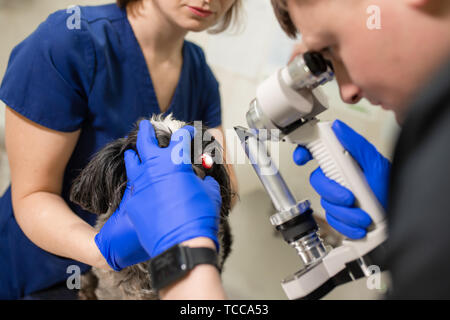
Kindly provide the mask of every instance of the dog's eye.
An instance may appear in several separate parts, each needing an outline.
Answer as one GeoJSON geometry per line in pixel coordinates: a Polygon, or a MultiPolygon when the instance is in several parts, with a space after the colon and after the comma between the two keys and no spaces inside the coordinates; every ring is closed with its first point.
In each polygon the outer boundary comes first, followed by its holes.
{"type": "Polygon", "coordinates": [[[203,168],[207,169],[211,169],[213,165],[214,164],[213,159],[210,154],[205,153],[201,155],[202,164],[203,168]]]}

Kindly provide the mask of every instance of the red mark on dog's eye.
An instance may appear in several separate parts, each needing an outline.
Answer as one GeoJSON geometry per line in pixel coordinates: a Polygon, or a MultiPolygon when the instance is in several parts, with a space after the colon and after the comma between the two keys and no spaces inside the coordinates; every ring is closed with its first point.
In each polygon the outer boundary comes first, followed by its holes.
{"type": "Polygon", "coordinates": [[[206,169],[211,169],[213,165],[213,161],[212,157],[208,154],[204,154],[201,156],[202,162],[202,166],[206,169]]]}

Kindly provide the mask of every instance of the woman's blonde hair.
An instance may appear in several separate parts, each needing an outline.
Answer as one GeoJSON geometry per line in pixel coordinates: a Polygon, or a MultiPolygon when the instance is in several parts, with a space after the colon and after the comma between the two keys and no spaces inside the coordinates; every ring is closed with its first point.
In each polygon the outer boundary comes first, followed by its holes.
{"type": "MultiPolygon", "coordinates": [[[[236,0],[232,6],[225,14],[219,23],[213,28],[207,32],[214,34],[220,33],[228,29],[232,23],[236,23],[239,19],[240,13],[242,9],[242,0],[236,0]]],[[[142,1],[140,0],[117,0],[117,3],[120,8],[125,8],[129,3],[142,1]]]]}
{"type": "Polygon", "coordinates": [[[218,25],[208,31],[208,33],[215,34],[217,34],[225,31],[233,24],[237,24],[240,19],[240,17],[242,9],[242,0],[235,0],[234,4],[232,6],[225,14],[222,19],[218,24],[218,25]]]}

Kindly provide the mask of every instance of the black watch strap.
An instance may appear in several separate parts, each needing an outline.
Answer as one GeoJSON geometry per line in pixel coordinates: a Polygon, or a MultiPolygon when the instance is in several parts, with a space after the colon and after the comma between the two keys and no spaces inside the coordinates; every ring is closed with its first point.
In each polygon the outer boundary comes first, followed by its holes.
{"type": "Polygon", "coordinates": [[[213,265],[219,270],[218,263],[217,253],[215,249],[201,247],[195,248],[179,245],[175,245],[157,256],[151,259],[148,267],[151,280],[152,288],[158,291],[180,279],[196,266],[200,264],[209,264],[213,265]]]}
{"type": "Polygon", "coordinates": [[[183,247],[186,249],[187,261],[191,264],[187,266],[188,270],[192,269],[196,266],[200,264],[211,264],[217,267],[218,269],[217,260],[217,254],[215,250],[210,248],[200,247],[196,248],[188,247],[183,247]]]}

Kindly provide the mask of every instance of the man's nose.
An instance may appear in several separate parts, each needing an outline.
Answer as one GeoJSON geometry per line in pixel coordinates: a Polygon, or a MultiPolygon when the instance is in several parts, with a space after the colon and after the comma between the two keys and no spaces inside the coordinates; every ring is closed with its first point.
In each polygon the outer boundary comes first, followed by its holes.
{"type": "Polygon", "coordinates": [[[363,97],[363,93],[360,87],[353,83],[350,76],[345,68],[342,64],[334,64],[334,69],[337,83],[338,83],[341,98],[345,103],[350,104],[355,104],[359,102],[363,97]]]}
{"type": "Polygon", "coordinates": [[[355,104],[359,102],[362,98],[362,93],[361,89],[357,86],[351,83],[349,83],[339,84],[339,81],[338,81],[341,98],[345,103],[350,104],[355,104]]]}

